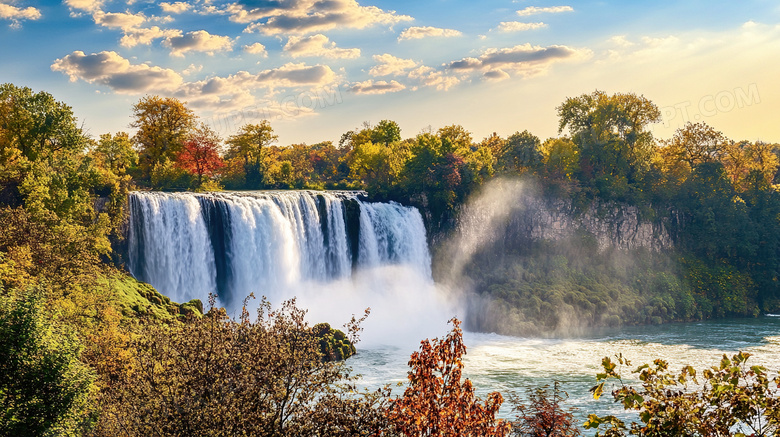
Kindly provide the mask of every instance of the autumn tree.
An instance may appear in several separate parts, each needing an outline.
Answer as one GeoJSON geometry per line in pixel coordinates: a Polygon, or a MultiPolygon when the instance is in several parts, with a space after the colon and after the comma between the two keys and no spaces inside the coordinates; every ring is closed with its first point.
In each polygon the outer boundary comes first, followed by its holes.
{"type": "MultiPolygon", "coordinates": [[[[382,407],[387,393],[357,393],[353,378],[343,363],[326,360],[318,337],[305,320],[305,311],[296,307],[294,301],[286,302],[279,310],[272,310],[265,300],[260,306],[257,318],[253,320],[245,309],[239,320],[230,319],[222,309],[213,308],[201,318],[195,317],[176,325],[147,324],[133,342],[134,358],[118,381],[102,397],[103,416],[95,435],[157,436],[222,436],[251,435],[281,437],[371,436],[387,426],[382,407]]],[[[360,321],[353,319],[351,333],[356,334],[360,321]]]]}
{"type": "Polygon", "coordinates": [[[171,161],[175,160],[185,140],[195,126],[196,117],[191,109],[186,107],[185,103],[175,98],[165,98],[157,96],[148,96],[141,99],[132,107],[134,119],[130,126],[138,130],[132,139],[140,149],[140,163],[144,176],[148,177],[156,164],[164,162],[166,158],[171,161]]]}
{"type": "Polygon", "coordinates": [[[555,381],[552,390],[547,386],[528,390],[527,401],[522,401],[518,396],[513,394],[509,396],[509,400],[513,405],[513,412],[517,414],[515,419],[512,423],[512,436],[521,437],[575,437],[581,435],[579,427],[575,420],[571,409],[565,409],[562,404],[568,398],[568,394],[562,390],[559,382],[555,381]]]}
{"type": "Polygon", "coordinates": [[[443,339],[425,340],[421,342],[420,350],[413,353],[409,362],[410,370],[408,376],[409,384],[402,397],[393,400],[388,412],[388,416],[396,431],[402,436],[414,437],[429,436],[454,437],[491,437],[506,436],[510,429],[509,424],[495,417],[503,401],[501,394],[497,392],[490,393],[484,402],[475,395],[473,385],[469,379],[462,380],[463,363],[462,358],[466,352],[459,321],[452,318],[453,330],[443,339]]]}
{"type": "Polygon", "coordinates": [[[690,169],[701,163],[719,161],[724,154],[727,143],[727,139],[721,132],[716,130],[704,122],[696,123],[692,123],[688,122],[684,127],[676,130],[672,139],[666,143],[667,153],[674,159],[687,163],[690,169]]]}
{"type": "Polygon", "coordinates": [[[202,123],[198,128],[191,132],[185,141],[176,158],[176,162],[179,167],[191,173],[195,174],[198,178],[198,186],[202,185],[204,175],[211,177],[218,170],[224,165],[219,154],[219,138],[215,132],[202,123]]]}

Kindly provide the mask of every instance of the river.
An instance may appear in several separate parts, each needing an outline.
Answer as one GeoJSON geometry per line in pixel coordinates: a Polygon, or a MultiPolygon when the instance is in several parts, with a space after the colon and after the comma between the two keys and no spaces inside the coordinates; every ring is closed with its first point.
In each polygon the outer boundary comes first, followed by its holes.
{"type": "MultiPolygon", "coordinates": [[[[589,413],[612,414],[628,418],[606,393],[599,401],[593,400],[588,390],[596,383],[595,374],[601,370],[600,362],[603,357],[621,353],[632,362],[631,369],[625,369],[625,375],[639,365],[661,358],[668,361],[672,370],[677,371],[684,365],[692,365],[697,371],[717,364],[724,353],[731,355],[741,350],[754,354],[747,363],[765,365],[772,373],[780,369],[780,316],[764,316],[754,319],[736,319],[622,328],[598,332],[583,337],[551,339],[520,338],[489,334],[466,332],[463,337],[468,350],[464,362],[464,375],[472,380],[480,396],[492,391],[498,391],[505,395],[512,391],[522,394],[531,389],[558,381],[569,395],[565,405],[576,409],[577,420],[581,424],[589,413]]],[[[406,381],[407,365],[411,348],[374,346],[363,347],[349,362],[355,373],[361,374],[364,386],[372,388],[406,381]]],[[[501,417],[510,417],[511,410],[505,406],[501,412],[501,417]]],[[[398,387],[394,392],[401,394],[404,387],[398,387]]]]}

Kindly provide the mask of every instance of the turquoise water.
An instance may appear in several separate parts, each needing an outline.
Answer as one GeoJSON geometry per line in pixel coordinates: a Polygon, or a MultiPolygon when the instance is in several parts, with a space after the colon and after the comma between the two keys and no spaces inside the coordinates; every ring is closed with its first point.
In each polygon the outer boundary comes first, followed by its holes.
{"type": "MultiPolygon", "coordinates": [[[[471,379],[481,395],[497,390],[503,394],[513,391],[523,394],[528,389],[559,381],[570,396],[566,405],[577,409],[578,421],[582,422],[589,413],[618,415],[630,419],[612,401],[608,394],[595,402],[588,391],[596,383],[595,374],[600,370],[601,358],[621,353],[633,362],[631,368],[625,369],[624,376],[639,365],[661,358],[668,361],[671,369],[677,371],[684,365],[691,365],[700,370],[717,364],[724,353],[731,355],[741,350],[754,354],[747,363],[765,365],[772,373],[780,369],[780,317],[763,316],[755,319],[740,319],[654,326],[630,327],[603,331],[576,338],[542,339],[509,337],[492,334],[465,333],[464,340],[467,347],[464,374],[471,379]]],[[[395,347],[369,347],[361,350],[349,363],[355,372],[363,375],[363,384],[367,387],[377,387],[387,384],[405,383],[409,354],[413,351],[395,347]]],[[[502,408],[502,417],[510,416],[509,408],[502,408]]],[[[404,387],[398,387],[395,392],[401,394],[404,387]]]]}

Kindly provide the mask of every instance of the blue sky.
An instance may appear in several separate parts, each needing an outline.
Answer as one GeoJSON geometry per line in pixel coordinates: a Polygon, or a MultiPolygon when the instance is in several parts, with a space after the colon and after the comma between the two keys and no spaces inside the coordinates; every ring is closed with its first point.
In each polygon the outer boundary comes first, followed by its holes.
{"type": "Polygon", "coordinates": [[[0,81],[46,91],[72,106],[81,123],[94,136],[107,132],[130,131],[131,105],[145,95],[175,96],[183,101],[225,138],[241,125],[269,118],[282,143],[336,141],[346,130],[385,119],[398,121],[406,138],[426,129],[457,123],[469,129],[477,141],[493,132],[504,136],[526,129],[543,138],[557,135],[556,107],[566,98],[600,89],[610,92],[633,92],[650,98],[662,109],[663,121],[653,127],[656,137],[667,138],[687,121],[705,121],[732,138],[780,142],[780,3],[773,1],[714,2],[710,1],[590,2],[434,0],[430,1],[310,0],[205,0],[156,2],[141,0],[0,0],[0,81]]]}

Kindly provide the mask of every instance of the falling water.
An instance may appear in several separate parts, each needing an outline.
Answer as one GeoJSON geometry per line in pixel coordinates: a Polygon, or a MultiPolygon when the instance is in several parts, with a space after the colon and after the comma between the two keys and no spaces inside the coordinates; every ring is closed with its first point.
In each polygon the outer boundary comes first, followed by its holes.
{"type": "Polygon", "coordinates": [[[215,193],[188,193],[134,192],[130,194],[129,269],[135,277],[152,285],[161,292],[175,300],[206,299],[210,293],[217,293],[220,304],[234,312],[248,294],[265,295],[275,302],[297,295],[313,312],[326,307],[329,316],[340,307],[359,314],[368,305],[378,305],[396,313],[383,316],[388,321],[413,308],[438,312],[439,303],[431,276],[431,263],[422,217],[416,209],[393,203],[373,203],[364,200],[359,192],[280,191],[276,192],[215,193]]]}

